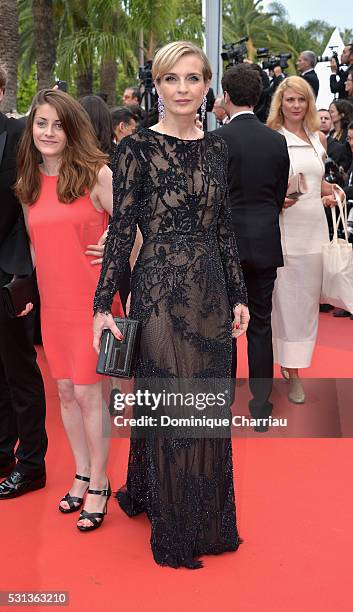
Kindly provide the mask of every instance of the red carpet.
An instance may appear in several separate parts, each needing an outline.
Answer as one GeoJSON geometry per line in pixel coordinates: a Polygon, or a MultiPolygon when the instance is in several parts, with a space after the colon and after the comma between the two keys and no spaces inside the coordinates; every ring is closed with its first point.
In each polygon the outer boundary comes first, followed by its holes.
{"type": "MultiPolygon", "coordinates": [[[[351,439],[275,439],[256,434],[256,438],[237,438],[234,442],[235,479],[239,528],[244,542],[238,551],[218,557],[204,557],[205,568],[196,571],[161,568],[154,563],[149,546],[150,525],[144,516],[128,519],[111,498],[106,520],[102,528],[93,533],[79,533],[75,526],[77,515],[62,516],[56,509],[59,498],[66,493],[74,468],[60,419],[54,383],[50,380],[41,350],[40,363],[45,376],[48,402],[48,485],[44,490],[31,493],[21,498],[1,503],[1,590],[70,591],[70,603],[67,609],[73,612],[110,611],[135,612],[139,610],[159,612],[201,611],[270,612],[351,612],[353,525],[353,468],[351,439]]],[[[353,321],[333,319],[331,315],[321,315],[319,341],[312,368],[305,374],[309,377],[353,377],[353,321]]],[[[115,439],[112,444],[109,472],[114,490],[125,481],[128,441],[115,439]]],[[[245,343],[241,342],[240,376],[246,376],[245,343]]],[[[302,406],[291,406],[292,411],[304,410],[302,406]]]]}

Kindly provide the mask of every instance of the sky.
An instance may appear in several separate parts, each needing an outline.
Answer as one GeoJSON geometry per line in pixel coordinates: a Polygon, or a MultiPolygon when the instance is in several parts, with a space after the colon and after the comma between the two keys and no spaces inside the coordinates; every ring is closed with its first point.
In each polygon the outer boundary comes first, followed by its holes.
{"type": "MultiPolygon", "coordinates": [[[[285,7],[289,15],[289,20],[298,26],[304,25],[308,21],[314,19],[320,19],[338,27],[341,31],[347,28],[353,28],[353,17],[352,0],[339,0],[336,3],[331,0],[280,0],[285,7]]],[[[271,0],[263,0],[262,5],[266,8],[271,4],[271,0]]]]}

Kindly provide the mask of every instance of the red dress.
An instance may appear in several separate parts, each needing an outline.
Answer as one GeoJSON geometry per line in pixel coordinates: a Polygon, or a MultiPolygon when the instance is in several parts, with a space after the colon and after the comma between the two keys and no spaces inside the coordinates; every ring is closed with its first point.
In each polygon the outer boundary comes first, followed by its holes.
{"type": "MultiPolygon", "coordinates": [[[[41,302],[41,323],[43,344],[52,376],[56,379],[70,379],[75,384],[94,384],[102,378],[96,373],[97,355],[92,346],[93,300],[101,269],[101,265],[90,265],[94,257],[84,255],[88,244],[96,244],[107,226],[108,217],[106,213],[96,211],[88,193],[70,204],[60,203],[56,191],[57,177],[41,174],[42,185],[40,195],[36,203],[28,207],[28,221],[31,240],[35,250],[37,278],[41,302]]],[[[119,298],[117,296],[114,312],[117,316],[124,316],[119,298]]]]}

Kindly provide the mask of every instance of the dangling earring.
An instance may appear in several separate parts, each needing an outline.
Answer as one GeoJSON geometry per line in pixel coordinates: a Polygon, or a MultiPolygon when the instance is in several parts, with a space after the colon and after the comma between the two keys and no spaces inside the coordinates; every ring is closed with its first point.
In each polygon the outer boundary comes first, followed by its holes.
{"type": "Polygon", "coordinates": [[[159,120],[163,120],[165,117],[165,108],[163,99],[160,97],[158,97],[158,106],[159,120]]]}
{"type": "Polygon", "coordinates": [[[206,95],[204,95],[201,107],[201,121],[203,124],[206,114],[206,110],[207,100],[206,95]]]}

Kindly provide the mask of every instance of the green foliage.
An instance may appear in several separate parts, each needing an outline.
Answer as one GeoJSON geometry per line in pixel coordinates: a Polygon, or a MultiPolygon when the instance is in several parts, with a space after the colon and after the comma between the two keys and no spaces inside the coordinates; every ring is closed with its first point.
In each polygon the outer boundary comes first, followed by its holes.
{"type": "MultiPolygon", "coordinates": [[[[70,91],[74,91],[76,78],[79,73],[88,69],[93,73],[94,90],[99,80],[99,69],[105,60],[115,58],[118,64],[117,95],[119,100],[125,86],[137,81],[137,70],[139,63],[139,43],[142,29],[144,58],[152,58],[157,47],[173,40],[184,39],[203,45],[202,0],[53,0],[57,59],[56,76],[69,82],[70,91]]],[[[265,11],[260,0],[223,0],[223,42],[232,42],[244,36],[249,36],[248,49],[249,57],[255,59],[257,47],[268,47],[276,53],[289,51],[292,55],[289,72],[295,72],[295,62],[301,50],[310,49],[319,55],[323,51],[334,27],[319,19],[310,21],[302,27],[297,27],[289,21],[287,10],[281,2],[275,0],[265,11]]],[[[24,109],[35,90],[33,19],[31,4],[28,0],[17,0],[19,12],[20,48],[19,84],[19,108],[24,109]]],[[[347,29],[341,33],[345,42],[353,41],[353,31],[347,29]]]]}
{"type": "Polygon", "coordinates": [[[280,34],[280,30],[274,22],[275,12],[264,12],[261,4],[261,0],[225,0],[223,4],[223,34],[224,42],[233,42],[245,36],[249,36],[249,40],[247,44],[249,57],[254,60],[256,54],[256,47],[273,47],[274,42],[280,34]]]}
{"type": "Polygon", "coordinates": [[[32,65],[29,74],[28,74],[22,70],[19,70],[19,79],[17,97],[17,109],[20,114],[26,114],[30,108],[32,100],[36,92],[37,83],[35,65],[32,65]]]}
{"type": "Polygon", "coordinates": [[[129,77],[126,73],[123,66],[121,64],[118,68],[118,76],[117,81],[116,94],[117,106],[123,105],[122,96],[125,89],[130,86],[137,86],[138,82],[135,76],[129,77]]]}
{"type": "Polygon", "coordinates": [[[342,38],[345,44],[348,44],[353,43],[353,29],[351,28],[345,28],[344,30],[340,32],[342,38]]]}
{"type": "Polygon", "coordinates": [[[188,40],[202,47],[203,43],[202,9],[201,0],[179,0],[177,7],[177,11],[175,23],[173,30],[173,40],[188,40]]]}

